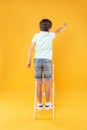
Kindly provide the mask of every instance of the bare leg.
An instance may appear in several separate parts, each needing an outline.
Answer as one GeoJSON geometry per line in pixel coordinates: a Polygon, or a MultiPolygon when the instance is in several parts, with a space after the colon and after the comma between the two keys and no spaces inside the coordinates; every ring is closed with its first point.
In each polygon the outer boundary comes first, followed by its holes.
{"type": "Polygon", "coordinates": [[[37,89],[37,94],[38,102],[41,103],[42,103],[42,80],[38,80],[36,81],[37,89]]]}
{"type": "Polygon", "coordinates": [[[45,83],[45,87],[46,99],[46,103],[49,103],[50,97],[50,80],[45,80],[44,83],[45,83]]]}

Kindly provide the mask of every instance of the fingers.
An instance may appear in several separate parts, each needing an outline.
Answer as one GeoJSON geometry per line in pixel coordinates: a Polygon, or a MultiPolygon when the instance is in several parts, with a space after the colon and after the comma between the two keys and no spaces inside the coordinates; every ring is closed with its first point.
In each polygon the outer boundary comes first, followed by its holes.
{"type": "Polygon", "coordinates": [[[64,30],[67,26],[67,24],[65,22],[62,27],[64,30]]]}
{"type": "Polygon", "coordinates": [[[62,25],[65,27],[68,25],[65,23],[62,25]]]}

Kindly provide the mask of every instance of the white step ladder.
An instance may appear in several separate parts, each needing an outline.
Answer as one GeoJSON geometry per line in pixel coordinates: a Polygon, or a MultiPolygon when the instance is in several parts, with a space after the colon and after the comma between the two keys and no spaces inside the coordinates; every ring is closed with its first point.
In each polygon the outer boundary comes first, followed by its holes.
{"type": "MultiPolygon", "coordinates": [[[[50,109],[49,110],[51,109],[52,111],[52,118],[54,121],[54,84],[55,86],[54,81],[54,65],[52,65],[52,86],[50,92],[51,97],[52,95],[52,105],[50,109]]],[[[36,84],[36,80],[35,82],[35,90],[34,103],[34,121],[36,118],[36,109],[39,109],[35,106],[37,106],[37,96],[36,91],[37,93],[36,87],[37,89],[36,84]]],[[[45,92],[44,93],[43,91],[42,96],[45,96],[45,92]]],[[[45,105],[42,110],[46,110],[45,105]]]]}

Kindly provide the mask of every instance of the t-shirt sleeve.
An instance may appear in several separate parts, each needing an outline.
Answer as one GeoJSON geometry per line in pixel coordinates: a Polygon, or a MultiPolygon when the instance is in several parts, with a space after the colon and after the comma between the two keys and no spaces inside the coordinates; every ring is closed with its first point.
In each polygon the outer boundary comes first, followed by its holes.
{"type": "Polygon", "coordinates": [[[37,38],[35,37],[37,37],[36,34],[35,34],[32,40],[33,43],[36,43],[37,38]]]}
{"type": "Polygon", "coordinates": [[[57,35],[53,32],[51,32],[51,37],[54,39],[56,36],[57,35]]]}

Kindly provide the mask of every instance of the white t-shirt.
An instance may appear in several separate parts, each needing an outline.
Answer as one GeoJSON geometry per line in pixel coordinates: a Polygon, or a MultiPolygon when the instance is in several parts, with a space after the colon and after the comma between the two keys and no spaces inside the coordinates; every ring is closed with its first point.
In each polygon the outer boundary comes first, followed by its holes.
{"type": "Polygon", "coordinates": [[[47,59],[53,60],[52,59],[52,42],[55,37],[55,33],[51,32],[42,31],[39,33],[35,34],[32,40],[32,42],[36,44],[36,53],[34,59],[40,59],[38,58],[44,59],[42,58],[47,59]]]}

